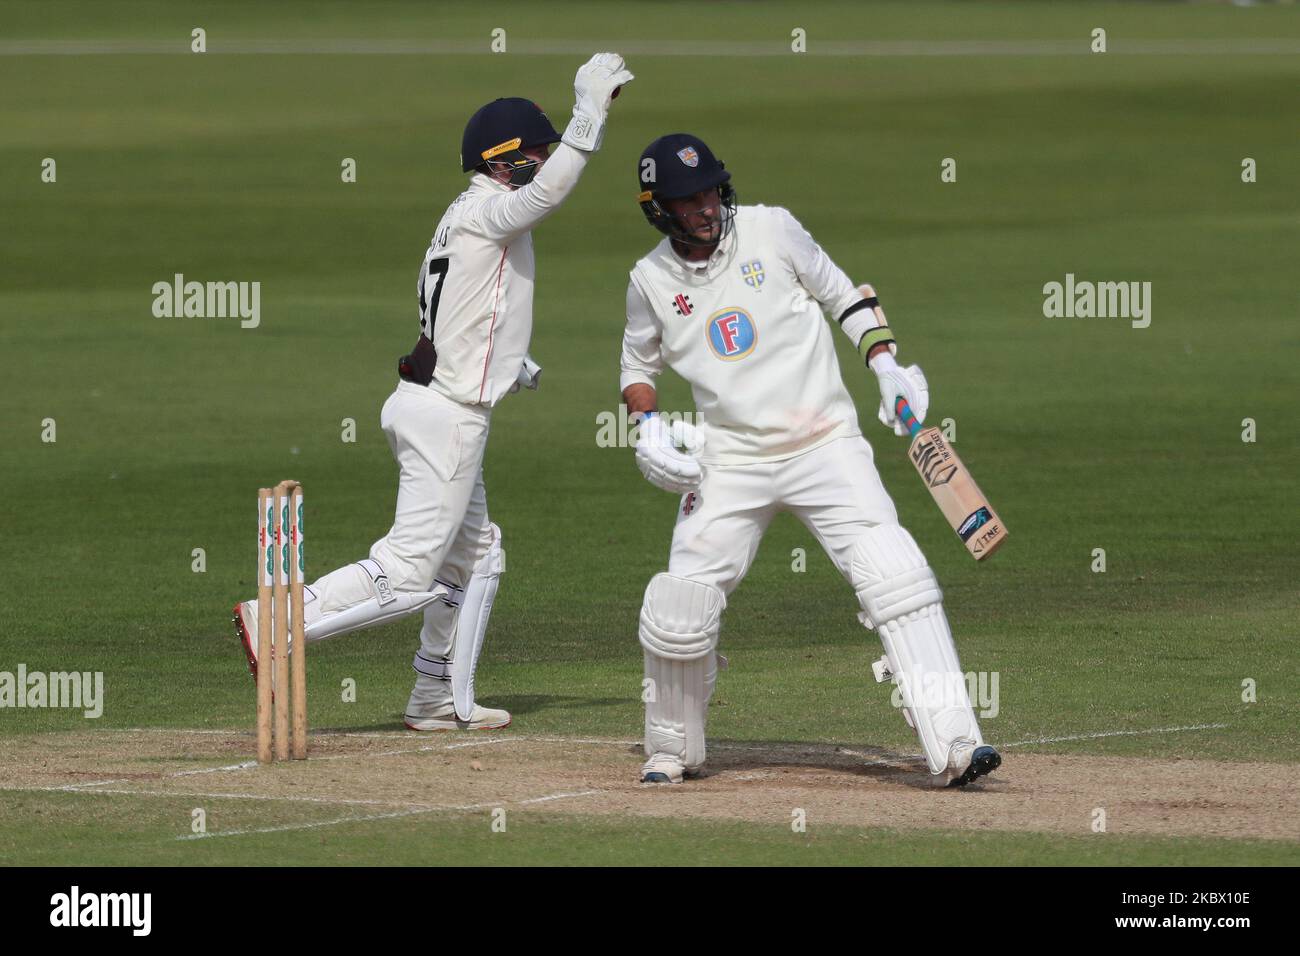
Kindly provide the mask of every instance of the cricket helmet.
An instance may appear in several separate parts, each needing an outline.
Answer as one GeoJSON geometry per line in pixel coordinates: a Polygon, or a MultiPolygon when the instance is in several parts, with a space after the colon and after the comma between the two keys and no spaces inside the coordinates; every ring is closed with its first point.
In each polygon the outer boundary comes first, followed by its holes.
{"type": "Polygon", "coordinates": [[[497,99],[479,109],[467,123],[462,139],[461,158],[463,172],[487,167],[489,163],[504,163],[511,169],[510,185],[524,186],[536,175],[538,163],[524,155],[523,148],[559,143],[562,139],[538,104],[523,98],[511,97],[497,99]]]}
{"type": "Polygon", "coordinates": [[[734,218],[736,198],[734,188],[730,184],[730,174],[705,143],[697,137],[686,133],[675,133],[659,137],[644,149],[638,162],[639,203],[648,222],[664,235],[689,245],[712,245],[726,237],[734,218]],[[720,208],[718,237],[707,241],[698,239],[679,219],[668,212],[659,201],[686,197],[714,188],[718,189],[720,208]]]}

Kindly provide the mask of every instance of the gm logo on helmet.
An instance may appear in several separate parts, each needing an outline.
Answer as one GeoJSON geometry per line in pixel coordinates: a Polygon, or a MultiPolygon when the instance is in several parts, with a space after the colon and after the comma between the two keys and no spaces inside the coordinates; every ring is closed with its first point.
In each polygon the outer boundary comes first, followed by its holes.
{"type": "Polygon", "coordinates": [[[748,355],[754,350],[757,339],[756,328],[751,317],[745,310],[737,308],[727,308],[714,313],[706,324],[706,335],[710,348],[717,357],[725,361],[733,361],[741,359],[748,355]]]}

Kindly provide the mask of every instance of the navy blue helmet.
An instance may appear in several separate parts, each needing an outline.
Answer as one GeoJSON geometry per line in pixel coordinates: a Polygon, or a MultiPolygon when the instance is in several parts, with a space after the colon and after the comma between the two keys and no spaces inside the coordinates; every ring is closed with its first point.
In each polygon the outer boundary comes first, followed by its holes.
{"type": "Polygon", "coordinates": [[[497,99],[478,110],[470,119],[463,134],[461,156],[463,171],[492,168],[490,164],[504,164],[511,169],[510,185],[525,186],[536,174],[538,164],[524,155],[521,149],[560,142],[561,138],[542,109],[530,100],[517,97],[497,99]]]}
{"type": "Polygon", "coordinates": [[[730,174],[705,143],[697,137],[686,133],[675,133],[659,137],[644,149],[638,162],[639,203],[649,223],[666,236],[689,245],[712,245],[726,236],[734,217],[736,196],[730,181],[730,174]],[[698,238],[687,226],[662,206],[660,200],[688,197],[717,187],[719,212],[717,236],[706,240],[698,238]]]}

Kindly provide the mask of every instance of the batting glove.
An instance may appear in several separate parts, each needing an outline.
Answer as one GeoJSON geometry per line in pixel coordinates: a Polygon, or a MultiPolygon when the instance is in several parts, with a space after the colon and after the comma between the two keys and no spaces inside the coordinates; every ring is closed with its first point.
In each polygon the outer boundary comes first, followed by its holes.
{"type": "Polygon", "coordinates": [[[702,477],[702,469],[697,457],[704,444],[704,439],[697,428],[683,422],[675,422],[669,427],[658,414],[652,414],[641,420],[635,451],[637,464],[645,478],[657,487],[676,494],[681,494],[698,490],[702,477]],[[682,445],[686,451],[679,450],[682,445]]]}
{"type": "Polygon", "coordinates": [[[920,367],[916,365],[905,367],[898,366],[894,358],[888,352],[882,351],[869,362],[876,374],[882,400],[877,415],[882,424],[891,427],[897,436],[907,436],[909,432],[906,426],[898,419],[895,407],[896,399],[901,396],[906,400],[918,422],[923,423],[928,410],[929,398],[928,384],[920,367]]]}

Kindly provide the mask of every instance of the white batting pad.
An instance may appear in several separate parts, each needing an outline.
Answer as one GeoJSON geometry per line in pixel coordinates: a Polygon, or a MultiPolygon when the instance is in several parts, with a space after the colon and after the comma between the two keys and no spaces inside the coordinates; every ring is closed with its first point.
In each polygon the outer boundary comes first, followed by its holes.
{"type": "Polygon", "coordinates": [[[707,703],[716,679],[717,664],[716,647],[725,597],[717,587],[663,573],[654,576],[647,588],[640,617],[639,639],[645,650],[645,675],[648,680],[644,745],[647,758],[659,753],[675,756],[688,771],[705,763],[705,720],[707,703]]]}
{"type": "Polygon", "coordinates": [[[450,674],[456,714],[462,721],[469,721],[474,709],[474,682],[476,667],[483,645],[488,622],[499,585],[499,577],[505,570],[505,559],[500,528],[493,522],[490,526],[493,540],[488,552],[477,562],[464,591],[455,633],[450,674]]]}
{"type": "MultiPolygon", "coordinates": [[[[333,605],[349,601],[349,605],[339,610],[320,613],[317,618],[310,608],[304,615],[305,622],[304,635],[308,641],[315,641],[356,630],[380,625],[420,610],[436,598],[442,596],[442,592],[405,592],[393,590],[379,564],[370,558],[332,572],[315,583],[312,590],[328,593],[333,605]]],[[[318,606],[326,603],[323,599],[314,603],[318,606]]]]}
{"type": "Polygon", "coordinates": [[[969,752],[983,742],[942,605],[942,592],[918,546],[905,529],[897,525],[879,525],[864,533],[854,548],[850,574],[861,605],[863,623],[875,627],[886,652],[889,673],[902,694],[905,718],[916,730],[932,775],[948,771],[951,761],[969,760],[969,752]]]}

